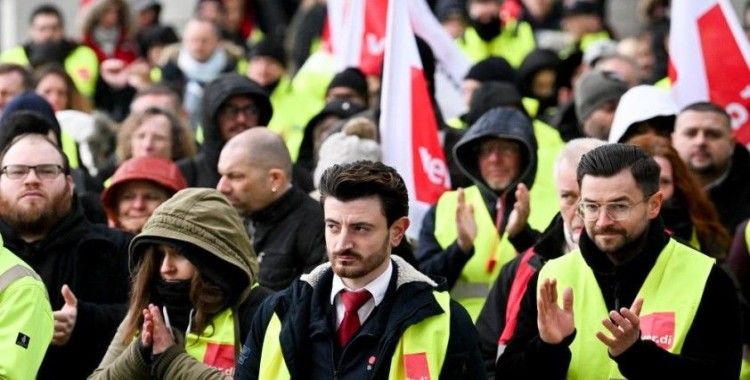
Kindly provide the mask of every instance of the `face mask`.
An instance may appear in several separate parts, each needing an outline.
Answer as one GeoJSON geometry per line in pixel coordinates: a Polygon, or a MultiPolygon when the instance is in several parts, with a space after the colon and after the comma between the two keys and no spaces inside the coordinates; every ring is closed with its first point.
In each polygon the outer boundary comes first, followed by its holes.
{"type": "Polygon", "coordinates": [[[189,323],[190,313],[193,307],[190,298],[191,280],[185,280],[173,282],[167,282],[160,278],[153,284],[152,295],[152,302],[166,308],[169,315],[171,326],[181,331],[185,331],[189,323]]]}
{"type": "Polygon", "coordinates": [[[496,16],[491,18],[489,22],[481,22],[475,19],[471,19],[471,25],[475,30],[481,39],[485,41],[490,41],[499,35],[501,31],[502,26],[499,17],[496,16]]]}

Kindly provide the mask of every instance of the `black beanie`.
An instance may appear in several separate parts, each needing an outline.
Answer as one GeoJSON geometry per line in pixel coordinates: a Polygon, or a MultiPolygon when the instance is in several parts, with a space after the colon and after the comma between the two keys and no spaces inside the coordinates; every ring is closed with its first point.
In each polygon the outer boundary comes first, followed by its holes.
{"type": "Polygon", "coordinates": [[[501,57],[491,57],[480,61],[470,68],[464,79],[472,79],[480,82],[495,81],[499,81],[515,83],[517,74],[515,69],[509,64],[507,60],[501,57]]]}
{"type": "Polygon", "coordinates": [[[326,91],[327,94],[332,88],[341,87],[351,88],[366,100],[369,98],[368,85],[364,74],[358,68],[350,67],[336,74],[331,81],[326,91]]]}
{"type": "Polygon", "coordinates": [[[273,42],[269,39],[263,39],[252,47],[250,57],[251,59],[257,57],[261,56],[265,57],[269,57],[279,62],[282,66],[286,67],[286,53],[281,45],[277,44],[273,42]]]}

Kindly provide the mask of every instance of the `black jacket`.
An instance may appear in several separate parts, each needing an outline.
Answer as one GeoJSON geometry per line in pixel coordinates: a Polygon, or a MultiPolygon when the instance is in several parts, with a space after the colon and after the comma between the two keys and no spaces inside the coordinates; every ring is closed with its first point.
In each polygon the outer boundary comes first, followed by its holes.
{"type": "Polygon", "coordinates": [[[302,274],[308,272],[327,259],[324,236],[324,218],[321,206],[305,193],[293,186],[284,195],[266,208],[254,213],[250,216],[254,229],[253,242],[260,269],[259,284],[275,290],[281,290],[285,288],[296,278],[302,274]]]}
{"type": "MultiPolygon", "coordinates": [[[[738,298],[731,279],[719,266],[714,265],[708,277],[700,304],[679,355],[669,353],[649,340],[640,340],[615,359],[621,373],[629,379],[664,378],[738,379],[742,352],[740,334],[740,312],[738,298]]],[[[575,333],[557,345],[545,344],[539,337],[537,325],[536,289],[538,273],[532,277],[522,303],[516,333],[498,360],[496,376],[503,379],[520,379],[537,378],[552,379],[565,378],[571,355],[568,345],[574,340],[575,333]]],[[[604,253],[598,250],[586,233],[582,233],[579,246],[586,263],[592,268],[606,305],[609,310],[630,306],[660,253],[669,240],[665,233],[663,224],[658,220],[650,224],[644,248],[638,256],[619,266],[614,266],[604,253]]]]}
{"type": "Polygon", "coordinates": [[[27,263],[40,275],[47,289],[53,311],[58,310],[65,304],[60,289],[67,283],[78,300],[77,320],[70,340],[65,346],[50,346],[38,374],[38,379],[85,379],[97,366],[108,346],[120,322],[125,315],[129,289],[129,278],[127,249],[131,236],[103,225],[93,224],[86,219],[78,202],[74,202],[73,211],[51,230],[43,240],[27,244],[4,221],[0,221],[0,230],[6,247],[16,254],[27,263]]]}
{"type": "Polygon", "coordinates": [[[726,177],[719,183],[714,186],[707,188],[709,197],[715,206],[719,214],[721,222],[727,229],[727,231],[734,231],[741,222],[750,217],[750,176],[750,154],[744,145],[737,143],[731,161],[731,167],[729,172],[726,177]]]}
{"type": "Polygon", "coordinates": [[[267,125],[273,114],[273,110],[267,92],[256,83],[237,74],[232,73],[221,75],[205,87],[203,101],[203,121],[202,126],[204,134],[204,140],[200,153],[193,157],[180,160],[177,164],[185,178],[189,187],[204,187],[215,188],[220,178],[217,167],[219,156],[226,141],[222,138],[219,125],[219,111],[222,105],[236,95],[245,95],[252,98],[259,110],[258,125],[267,125]]]}
{"type": "MultiPolygon", "coordinates": [[[[496,203],[502,194],[491,189],[482,178],[478,166],[478,148],[486,138],[503,138],[518,142],[521,147],[521,168],[519,176],[504,192],[505,200],[505,221],[509,217],[515,202],[515,187],[522,182],[531,190],[537,166],[537,146],[530,120],[519,111],[508,107],[498,107],[487,112],[474,124],[454,147],[453,153],[458,165],[480,190],[491,218],[494,220],[496,215],[496,203]]],[[[448,280],[448,286],[452,288],[466,264],[473,255],[473,250],[468,254],[462,252],[455,241],[444,250],[435,237],[435,216],[436,206],[433,206],[424,217],[420,231],[418,247],[415,255],[420,262],[420,270],[429,275],[444,277],[448,280]]],[[[518,251],[523,251],[533,245],[534,240],[528,228],[511,241],[518,251]]]]}
{"type": "MultiPolygon", "coordinates": [[[[435,283],[399,258],[392,256],[394,268],[390,283],[384,299],[365,322],[362,327],[342,351],[336,342],[335,310],[329,299],[333,274],[329,264],[322,265],[306,276],[294,282],[289,288],[267,300],[256,315],[251,332],[248,336],[236,369],[236,379],[258,379],[264,335],[271,316],[276,313],[281,321],[280,339],[285,361],[292,379],[387,379],[395,347],[406,328],[443,311],[432,296],[435,283]]],[[[440,379],[480,379],[485,377],[481,362],[476,332],[466,311],[455,302],[451,300],[450,317],[450,337],[440,379]]]]}
{"type": "MultiPolygon", "coordinates": [[[[494,377],[495,362],[498,350],[498,340],[505,327],[506,321],[505,319],[509,294],[516,277],[523,255],[519,255],[503,266],[499,275],[492,287],[478,318],[476,324],[480,339],[480,346],[486,369],[490,377],[494,377]]],[[[533,255],[527,263],[537,272],[547,260],[563,256],[566,244],[562,217],[558,213],[540,237],[537,243],[531,248],[533,255]]]]}

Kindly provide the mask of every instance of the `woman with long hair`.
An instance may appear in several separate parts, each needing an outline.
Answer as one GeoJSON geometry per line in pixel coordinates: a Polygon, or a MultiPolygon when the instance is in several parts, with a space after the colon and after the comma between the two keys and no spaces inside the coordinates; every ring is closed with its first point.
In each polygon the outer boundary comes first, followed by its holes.
{"type": "Polygon", "coordinates": [[[70,109],[88,113],[92,112],[93,108],[89,100],[79,92],[70,76],[61,65],[55,63],[51,63],[42,66],[34,70],[32,76],[35,92],[47,100],[53,108],[55,112],[70,109]]]}
{"type": "Polygon", "coordinates": [[[131,261],[136,267],[132,282],[130,305],[125,318],[119,327],[99,367],[89,378],[98,379],[203,378],[210,375],[219,376],[233,373],[236,359],[255,310],[270,291],[256,286],[258,268],[254,251],[237,212],[219,192],[213,189],[192,188],[180,191],[158,208],[130,244],[131,261]]]}
{"type": "Polygon", "coordinates": [[[693,176],[685,164],[680,158],[668,139],[654,134],[645,134],[630,139],[628,143],[638,146],[655,159],[661,168],[660,183],[660,189],[664,195],[664,202],[661,209],[661,215],[667,229],[671,231],[673,235],[687,242],[694,248],[721,261],[725,260],[732,238],[719,221],[718,213],[698,181],[693,176]]]}

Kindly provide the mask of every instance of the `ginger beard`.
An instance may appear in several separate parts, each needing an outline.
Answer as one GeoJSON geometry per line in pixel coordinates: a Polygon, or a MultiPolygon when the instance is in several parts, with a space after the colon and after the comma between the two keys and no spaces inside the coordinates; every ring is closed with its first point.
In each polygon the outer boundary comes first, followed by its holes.
{"type": "Polygon", "coordinates": [[[10,200],[4,195],[0,195],[0,217],[16,231],[20,235],[35,235],[44,234],[51,230],[69,211],[72,206],[72,191],[69,187],[65,186],[62,191],[58,193],[48,194],[44,197],[40,197],[32,199],[25,199],[22,198],[10,200]]]}

